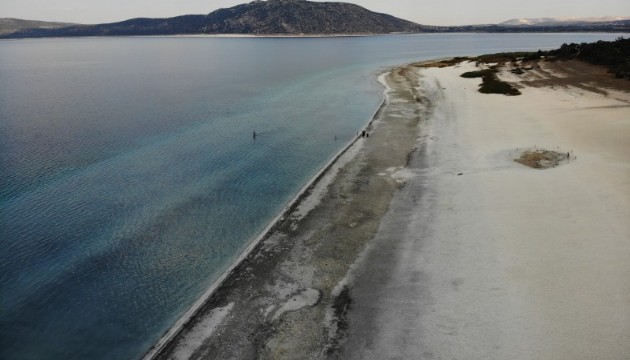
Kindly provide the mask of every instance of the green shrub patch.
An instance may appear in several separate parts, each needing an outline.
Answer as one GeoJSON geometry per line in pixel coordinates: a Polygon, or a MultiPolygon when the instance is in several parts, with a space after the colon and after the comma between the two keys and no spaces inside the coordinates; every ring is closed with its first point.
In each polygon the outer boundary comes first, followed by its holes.
{"type": "Polygon", "coordinates": [[[482,78],[482,84],[480,85],[479,92],[487,94],[502,94],[510,96],[521,95],[520,91],[508,83],[500,80],[496,75],[497,71],[495,68],[481,70],[468,72],[462,74],[461,77],[468,78],[482,78]]]}

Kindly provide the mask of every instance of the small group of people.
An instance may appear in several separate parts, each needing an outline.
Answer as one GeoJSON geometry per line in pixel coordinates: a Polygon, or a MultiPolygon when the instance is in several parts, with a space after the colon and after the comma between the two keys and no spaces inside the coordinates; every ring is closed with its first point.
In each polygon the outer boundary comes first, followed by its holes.
{"type": "MultiPolygon", "coordinates": [[[[357,136],[359,136],[363,138],[369,138],[369,133],[364,130],[360,133],[357,133],[357,136]]],[[[257,135],[256,131],[253,131],[253,133],[252,138],[255,140],[257,136],[257,135]]],[[[334,139],[336,141],[337,141],[337,137],[335,134],[334,139]]]]}

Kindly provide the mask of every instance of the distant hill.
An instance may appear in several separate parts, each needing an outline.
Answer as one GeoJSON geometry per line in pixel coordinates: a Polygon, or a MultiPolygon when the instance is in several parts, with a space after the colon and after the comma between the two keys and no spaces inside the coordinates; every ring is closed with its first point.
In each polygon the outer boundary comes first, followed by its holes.
{"type": "Polygon", "coordinates": [[[573,25],[597,23],[614,23],[626,20],[630,20],[630,16],[607,16],[605,17],[555,17],[529,18],[513,19],[497,24],[503,26],[552,26],[573,25]]]}
{"type": "MultiPolygon", "coordinates": [[[[561,22],[556,18],[526,19],[514,19],[500,24],[449,26],[430,26],[422,25],[381,13],[376,13],[354,4],[338,2],[314,2],[303,0],[258,0],[252,2],[214,11],[206,15],[186,15],[163,19],[137,18],[115,23],[92,25],[54,26],[26,26],[15,32],[0,34],[0,38],[28,38],[51,37],[183,35],[206,34],[296,35],[342,35],[367,34],[414,33],[471,32],[505,33],[510,32],[630,32],[630,20],[607,19],[597,22],[581,21],[561,22]]],[[[42,22],[40,24],[57,24],[42,22]]]]}
{"type": "Polygon", "coordinates": [[[11,18],[0,18],[0,35],[9,34],[29,29],[53,29],[72,26],[77,24],[71,23],[49,22],[41,21],[27,20],[11,18]]]}
{"type": "Polygon", "coordinates": [[[423,26],[390,15],[373,12],[354,4],[335,2],[313,2],[302,0],[269,0],[267,1],[255,1],[230,8],[217,10],[207,15],[187,15],[162,19],[137,18],[117,23],[73,26],[59,29],[31,29],[12,34],[8,37],[35,37],[153,35],[209,34],[280,34],[284,35],[345,34],[378,34],[420,32],[423,26]]]}
{"type": "Polygon", "coordinates": [[[473,25],[457,26],[439,27],[437,31],[444,32],[479,32],[502,33],[516,33],[520,32],[541,33],[566,32],[630,32],[630,20],[591,21],[569,20],[561,20],[554,18],[541,18],[537,19],[514,19],[494,25],[473,25]]]}

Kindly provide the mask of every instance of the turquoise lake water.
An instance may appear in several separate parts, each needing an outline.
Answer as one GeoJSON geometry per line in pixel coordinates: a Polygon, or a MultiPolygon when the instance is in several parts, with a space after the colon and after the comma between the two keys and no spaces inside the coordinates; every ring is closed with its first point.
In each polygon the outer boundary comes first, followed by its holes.
{"type": "Polygon", "coordinates": [[[341,38],[95,38],[0,41],[0,359],[138,359],[172,325],[299,190],[368,121],[383,99],[376,75],[391,66],[417,60],[505,51],[550,49],[565,43],[615,39],[620,34],[439,34],[341,38]]]}

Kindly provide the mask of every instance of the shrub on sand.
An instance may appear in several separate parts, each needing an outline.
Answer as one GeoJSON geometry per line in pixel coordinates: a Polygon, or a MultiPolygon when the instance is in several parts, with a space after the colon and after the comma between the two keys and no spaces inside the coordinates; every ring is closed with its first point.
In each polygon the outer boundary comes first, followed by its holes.
{"type": "Polygon", "coordinates": [[[468,78],[482,78],[482,84],[480,85],[479,92],[487,94],[502,94],[510,96],[521,95],[520,91],[508,83],[500,80],[496,75],[497,70],[493,68],[475,71],[467,72],[462,74],[461,77],[468,78]]]}

